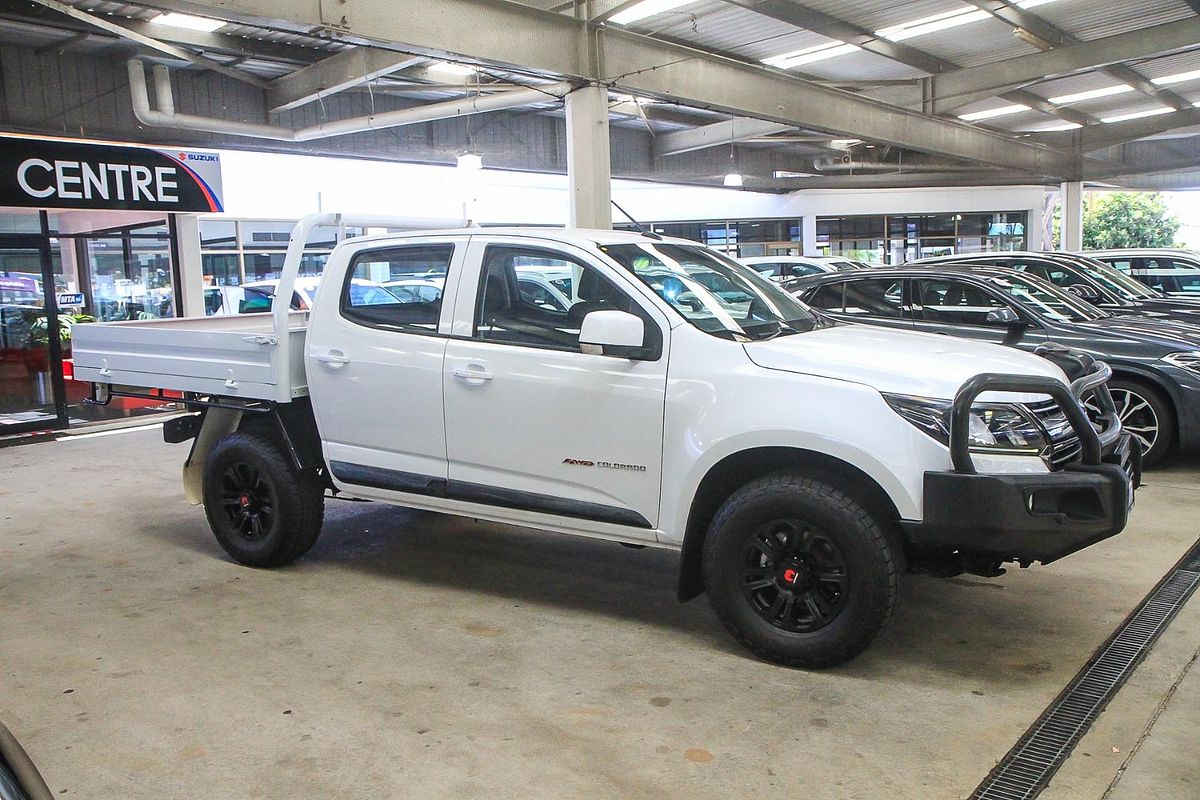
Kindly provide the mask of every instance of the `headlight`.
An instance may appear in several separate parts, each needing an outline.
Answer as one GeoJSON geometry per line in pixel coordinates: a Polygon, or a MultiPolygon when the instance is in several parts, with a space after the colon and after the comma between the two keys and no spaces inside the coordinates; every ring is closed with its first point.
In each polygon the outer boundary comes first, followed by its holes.
{"type": "Polygon", "coordinates": [[[1169,354],[1163,357],[1162,360],[1175,366],[1200,374],[1200,351],[1183,351],[1169,354]]]}
{"type": "MultiPolygon", "coordinates": [[[[1049,443],[1043,428],[1019,405],[1008,404],[974,403],[971,409],[968,432],[969,446],[972,450],[1007,454],[1040,455],[1048,451],[1049,443]]],[[[884,399],[899,415],[943,444],[949,446],[951,401],[937,399],[900,395],[884,394],[884,399]]]]}

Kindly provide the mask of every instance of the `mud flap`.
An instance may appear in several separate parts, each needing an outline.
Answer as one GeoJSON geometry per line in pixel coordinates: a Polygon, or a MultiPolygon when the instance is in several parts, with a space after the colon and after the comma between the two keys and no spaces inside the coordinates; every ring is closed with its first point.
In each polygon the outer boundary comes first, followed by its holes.
{"type": "Polygon", "coordinates": [[[203,501],[203,475],[208,456],[219,441],[239,428],[243,412],[226,408],[212,407],[207,409],[199,433],[194,440],[191,450],[182,470],[182,476],[185,495],[191,505],[200,505],[203,501]]]}

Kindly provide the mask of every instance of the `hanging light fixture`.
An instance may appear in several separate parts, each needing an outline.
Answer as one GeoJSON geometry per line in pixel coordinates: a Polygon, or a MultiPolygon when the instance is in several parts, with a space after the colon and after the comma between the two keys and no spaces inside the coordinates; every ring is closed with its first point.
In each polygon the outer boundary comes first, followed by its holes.
{"type": "Polygon", "coordinates": [[[743,176],[736,170],[734,143],[735,139],[735,119],[731,114],[730,121],[730,171],[724,176],[723,185],[727,187],[742,187],[744,184],[743,176]]]}

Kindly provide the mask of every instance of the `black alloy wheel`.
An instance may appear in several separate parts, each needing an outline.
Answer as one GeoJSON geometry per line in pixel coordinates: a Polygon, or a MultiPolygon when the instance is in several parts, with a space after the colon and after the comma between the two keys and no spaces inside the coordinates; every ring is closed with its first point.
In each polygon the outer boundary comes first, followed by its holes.
{"type": "Polygon", "coordinates": [[[211,530],[221,546],[236,562],[257,567],[275,567],[294,561],[310,549],[317,539],[323,522],[324,486],[317,476],[300,470],[275,437],[239,430],[219,441],[206,460],[203,483],[204,506],[211,530]]]}
{"type": "Polygon", "coordinates": [[[225,467],[221,475],[221,508],[227,516],[231,529],[248,542],[258,542],[265,538],[273,521],[277,500],[270,483],[265,480],[256,466],[245,461],[234,461],[225,467]]]}
{"type": "Polygon", "coordinates": [[[880,633],[892,615],[898,598],[898,578],[904,553],[898,530],[847,492],[801,470],[785,469],[758,477],[732,493],[713,516],[705,538],[702,555],[703,582],[715,611],[731,635],[751,652],[767,660],[792,667],[820,668],[842,663],[860,653],[880,633]]]}
{"type": "Polygon", "coordinates": [[[796,519],[778,519],[761,526],[745,545],[741,566],[741,588],[747,600],[762,619],[775,627],[791,633],[812,633],[831,623],[844,609],[848,588],[848,572],[845,558],[835,541],[816,528],[796,519]]]}

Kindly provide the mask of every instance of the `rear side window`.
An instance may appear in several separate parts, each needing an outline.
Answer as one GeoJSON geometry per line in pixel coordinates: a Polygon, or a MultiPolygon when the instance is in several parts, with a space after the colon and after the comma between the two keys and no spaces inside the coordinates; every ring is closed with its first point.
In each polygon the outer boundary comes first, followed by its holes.
{"type": "Polygon", "coordinates": [[[988,322],[988,314],[994,310],[1009,308],[1006,304],[983,289],[973,284],[954,280],[924,279],[919,282],[919,294],[925,320],[938,323],[981,326],[1007,324],[988,322]]]}
{"type": "Polygon", "coordinates": [[[844,311],[847,315],[895,318],[903,317],[902,283],[898,279],[853,280],[845,284],[844,311]]]}
{"type": "Polygon", "coordinates": [[[383,249],[362,251],[354,256],[347,274],[340,301],[340,311],[345,318],[362,325],[401,332],[428,334],[436,333],[441,310],[443,292],[454,251],[454,244],[415,244],[383,249]]]}

